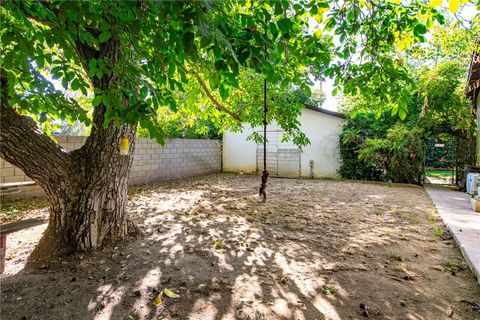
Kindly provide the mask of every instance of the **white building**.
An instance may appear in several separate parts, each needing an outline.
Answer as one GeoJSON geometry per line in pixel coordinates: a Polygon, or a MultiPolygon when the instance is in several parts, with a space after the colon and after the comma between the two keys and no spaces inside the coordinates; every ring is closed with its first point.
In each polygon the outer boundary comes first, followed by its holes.
{"type": "MultiPolygon", "coordinates": [[[[279,126],[272,124],[267,127],[267,167],[271,176],[317,178],[337,176],[337,171],[340,165],[339,139],[345,120],[344,115],[329,110],[306,106],[299,118],[301,129],[310,140],[310,144],[304,147],[302,151],[291,142],[281,142],[282,130],[279,126]]],[[[225,132],[223,136],[223,172],[261,173],[263,169],[263,145],[258,145],[254,142],[246,139],[254,130],[263,135],[263,128],[246,128],[240,133],[225,132]]]]}

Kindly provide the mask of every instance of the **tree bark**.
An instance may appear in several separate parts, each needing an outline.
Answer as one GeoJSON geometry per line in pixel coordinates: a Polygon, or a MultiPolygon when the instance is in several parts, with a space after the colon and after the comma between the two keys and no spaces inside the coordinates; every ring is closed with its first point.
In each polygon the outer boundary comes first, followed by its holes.
{"type": "MultiPolygon", "coordinates": [[[[65,254],[96,249],[123,239],[131,232],[137,232],[136,226],[129,221],[126,209],[128,180],[135,143],[136,126],[125,125],[117,126],[112,122],[108,127],[104,128],[104,119],[107,108],[104,104],[99,106],[94,110],[92,130],[83,147],[74,151],[65,150],[42,132],[30,118],[20,115],[8,102],[7,79],[2,75],[2,94],[0,114],[1,129],[0,134],[0,157],[20,168],[44,190],[50,206],[49,224],[39,243],[30,257],[30,261],[49,259],[55,256],[65,254]],[[120,155],[119,143],[122,137],[128,138],[129,144],[128,156],[120,155]]],[[[95,88],[106,90],[116,85],[117,78],[113,75],[92,82],[95,88]]],[[[118,46],[113,42],[104,47],[103,55],[115,60],[118,53],[118,46]]],[[[124,99],[124,107],[128,107],[128,100],[124,99]]]]}
{"type": "Polygon", "coordinates": [[[48,197],[50,205],[50,219],[46,232],[30,258],[30,260],[37,260],[54,255],[96,249],[108,244],[114,243],[125,238],[129,232],[137,230],[129,220],[126,209],[127,197],[128,177],[133,157],[120,156],[119,151],[119,142],[122,137],[126,137],[130,140],[129,154],[133,153],[136,129],[125,125],[119,128],[112,125],[108,128],[92,134],[87,140],[83,147],[70,153],[72,158],[73,166],[72,176],[65,177],[66,187],[61,194],[48,197]]]}

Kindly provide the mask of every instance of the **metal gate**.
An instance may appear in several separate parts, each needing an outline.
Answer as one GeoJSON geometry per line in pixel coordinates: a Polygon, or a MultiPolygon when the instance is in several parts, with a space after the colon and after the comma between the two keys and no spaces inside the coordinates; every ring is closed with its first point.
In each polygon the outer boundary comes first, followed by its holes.
{"type": "MultiPolygon", "coordinates": [[[[301,152],[297,146],[290,142],[281,142],[281,138],[284,133],[281,131],[267,131],[267,169],[271,176],[286,177],[300,177],[301,173],[301,152]]],[[[263,145],[257,145],[257,152],[256,162],[257,172],[263,172],[263,156],[264,152],[263,145]]]]}

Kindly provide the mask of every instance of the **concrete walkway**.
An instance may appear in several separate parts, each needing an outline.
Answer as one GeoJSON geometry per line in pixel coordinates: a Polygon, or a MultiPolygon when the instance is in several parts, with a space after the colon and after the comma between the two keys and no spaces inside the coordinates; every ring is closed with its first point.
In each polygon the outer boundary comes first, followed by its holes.
{"type": "Polygon", "coordinates": [[[425,188],[428,194],[433,201],[440,215],[448,229],[453,236],[460,248],[467,262],[480,283],[480,213],[475,213],[472,209],[470,202],[470,196],[462,192],[456,191],[454,188],[446,186],[430,185],[426,184],[425,188]]]}

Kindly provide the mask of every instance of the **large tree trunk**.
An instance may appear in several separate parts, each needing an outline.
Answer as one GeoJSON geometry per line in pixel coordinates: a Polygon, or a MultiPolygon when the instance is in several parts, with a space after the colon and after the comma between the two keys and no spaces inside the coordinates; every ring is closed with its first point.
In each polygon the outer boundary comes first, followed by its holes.
{"type": "MultiPolygon", "coordinates": [[[[119,128],[112,125],[107,128],[94,129],[82,148],[71,152],[74,172],[72,176],[66,178],[67,183],[63,192],[49,197],[50,209],[50,219],[48,227],[38,246],[29,260],[36,260],[56,254],[84,251],[98,248],[106,244],[114,243],[125,238],[128,233],[136,230],[135,226],[129,221],[126,209],[127,199],[128,176],[132,161],[132,157],[119,155],[119,142],[122,137],[127,137],[130,142],[129,155],[133,154],[135,135],[135,128],[125,125],[119,128]]],[[[100,107],[96,112],[96,116],[104,110],[100,107]]]]}
{"type": "Polygon", "coordinates": [[[50,205],[50,218],[48,227],[30,260],[47,259],[56,255],[94,249],[122,239],[136,227],[129,222],[126,210],[128,175],[131,164],[135,138],[135,128],[125,125],[118,128],[112,125],[107,128],[92,130],[92,134],[81,149],[69,152],[59,146],[36,128],[32,120],[24,116],[20,116],[16,111],[2,102],[0,117],[2,127],[0,131],[0,156],[20,168],[43,188],[50,205]],[[120,156],[119,151],[119,142],[121,137],[128,137],[130,144],[129,156],[120,156]]]}
{"type": "MultiPolygon", "coordinates": [[[[107,107],[102,105],[95,108],[91,133],[83,147],[71,152],[64,149],[40,131],[30,118],[19,115],[8,102],[8,96],[6,78],[2,76],[2,94],[0,114],[1,127],[0,134],[0,157],[20,168],[44,189],[50,205],[50,217],[48,226],[42,238],[30,258],[31,261],[45,260],[57,255],[95,249],[125,238],[129,232],[136,232],[136,228],[128,219],[126,208],[128,179],[134,149],[136,127],[127,125],[116,126],[113,122],[105,128],[104,118],[107,107]],[[120,155],[120,139],[124,137],[129,139],[129,156],[120,155]]],[[[92,81],[95,88],[106,90],[115,86],[117,78],[113,75],[92,81]]],[[[112,42],[105,45],[100,55],[115,61],[118,53],[118,43],[112,42]]],[[[128,100],[124,99],[124,107],[128,107],[128,100]]],[[[83,57],[88,62],[88,56],[83,57]]]]}

